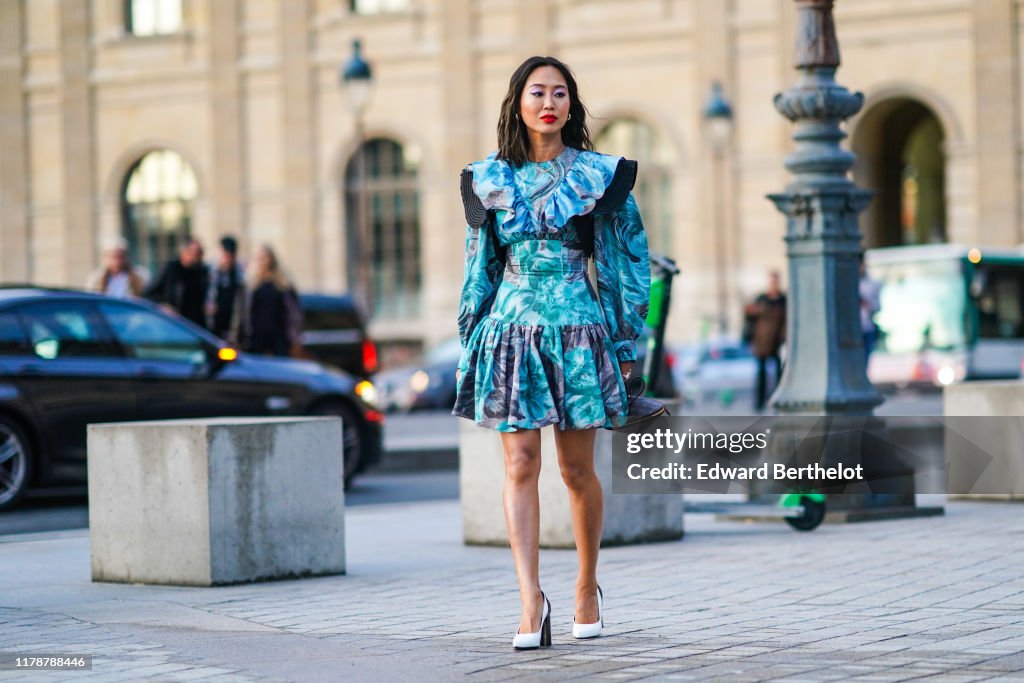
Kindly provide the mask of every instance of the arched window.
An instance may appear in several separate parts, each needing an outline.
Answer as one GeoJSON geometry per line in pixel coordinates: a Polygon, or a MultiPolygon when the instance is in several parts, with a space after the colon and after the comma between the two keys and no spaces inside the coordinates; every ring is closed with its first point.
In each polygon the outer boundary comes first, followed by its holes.
{"type": "Polygon", "coordinates": [[[346,169],[346,232],[350,266],[349,289],[358,293],[374,315],[383,318],[404,318],[417,316],[420,311],[421,270],[420,265],[420,237],[417,180],[418,153],[389,139],[373,139],[364,143],[348,162],[346,169]]]}
{"type": "Polygon", "coordinates": [[[182,17],[181,0],[125,0],[125,22],[128,33],[137,36],[145,36],[175,33],[181,29],[182,17]]]}
{"type": "Polygon", "coordinates": [[[638,175],[633,191],[641,212],[648,238],[650,250],[662,253],[671,253],[672,212],[671,208],[672,186],[672,169],[675,161],[671,146],[653,127],[631,118],[620,118],[607,125],[595,138],[595,149],[600,152],[629,158],[638,161],[638,175]]]}
{"type": "Polygon", "coordinates": [[[151,273],[156,273],[164,262],[173,257],[182,241],[190,236],[193,206],[198,190],[195,175],[188,163],[179,155],[169,150],[160,150],[147,153],[128,173],[122,195],[122,208],[125,238],[128,242],[133,263],[149,268],[151,273]]]}
{"type": "Polygon", "coordinates": [[[858,155],[853,177],[857,183],[877,193],[861,219],[865,247],[873,247],[946,242],[947,236],[946,159],[944,149],[945,134],[937,116],[928,106],[912,98],[890,98],[877,103],[864,113],[854,133],[852,149],[858,155]]]}
{"type": "Polygon", "coordinates": [[[362,14],[378,14],[394,12],[399,12],[408,10],[410,4],[409,0],[350,0],[350,9],[353,13],[362,14]]]}

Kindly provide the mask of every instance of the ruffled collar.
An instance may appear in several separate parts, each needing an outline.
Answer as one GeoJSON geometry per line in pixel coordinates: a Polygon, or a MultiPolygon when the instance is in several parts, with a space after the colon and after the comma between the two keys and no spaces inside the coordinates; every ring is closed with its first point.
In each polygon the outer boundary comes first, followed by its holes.
{"type": "Polygon", "coordinates": [[[529,206],[520,195],[514,180],[514,169],[510,163],[496,158],[497,153],[493,152],[484,160],[470,164],[473,174],[473,190],[486,210],[504,211],[500,225],[516,223],[530,232],[545,233],[559,233],[564,225],[574,216],[590,213],[611,184],[621,157],[567,147],[556,158],[543,162],[526,162],[542,166],[555,164],[565,168],[564,175],[548,196],[539,217],[541,224],[528,229],[530,218],[529,206]]]}

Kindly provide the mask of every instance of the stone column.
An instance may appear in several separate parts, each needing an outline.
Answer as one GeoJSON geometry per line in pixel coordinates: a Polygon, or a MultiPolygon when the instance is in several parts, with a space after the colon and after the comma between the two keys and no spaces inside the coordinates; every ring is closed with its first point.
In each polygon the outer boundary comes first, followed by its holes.
{"type": "Polygon", "coordinates": [[[61,82],[59,87],[63,157],[62,170],[63,195],[62,210],[63,235],[62,272],[40,273],[39,281],[49,284],[65,283],[77,286],[84,285],[92,258],[82,256],[96,254],[93,202],[93,179],[94,175],[93,152],[94,135],[92,93],[89,81],[91,62],[89,7],[87,0],[68,0],[59,4],[60,37],[59,44],[61,82]]]}
{"type": "Polygon", "coordinates": [[[28,138],[25,95],[22,80],[24,65],[22,54],[24,15],[22,2],[0,3],[0,151],[0,248],[0,282],[28,282],[32,277],[29,251],[30,231],[28,216],[29,195],[28,138]]]}
{"type": "Polygon", "coordinates": [[[282,242],[288,267],[299,279],[299,285],[306,287],[322,287],[317,257],[319,238],[316,230],[314,153],[315,149],[312,98],[312,77],[309,58],[310,52],[309,9],[307,0],[281,2],[281,35],[283,135],[283,213],[288,223],[284,234],[288,237],[282,242]]]}
{"type": "Polygon", "coordinates": [[[1018,26],[1014,0],[973,0],[973,41],[976,85],[974,102],[977,137],[975,156],[978,165],[975,183],[978,212],[975,242],[1012,246],[1021,242],[1021,173],[1018,158],[1020,143],[1020,95],[1017,77],[1020,68],[1016,45],[1018,26]]]}
{"type": "MultiPolygon", "coordinates": [[[[427,210],[426,202],[431,201],[427,191],[420,196],[421,216],[437,216],[444,227],[441,237],[430,237],[425,232],[430,226],[425,219],[420,225],[421,232],[423,287],[422,295],[424,319],[456,320],[458,301],[463,276],[462,257],[466,224],[458,187],[459,175],[465,164],[482,158],[493,149],[495,137],[480,141],[479,60],[476,54],[476,33],[474,23],[477,10],[472,0],[447,0],[440,5],[442,38],[440,70],[445,76],[443,104],[443,119],[438,125],[442,128],[445,142],[442,149],[440,192],[442,198],[436,202],[444,207],[440,213],[427,210]],[[450,267],[434,268],[430,264],[449,264],[450,267]]],[[[436,338],[425,340],[428,344],[450,334],[451,327],[447,325],[431,330],[436,338]]],[[[485,102],[496,122],[500,100],[485,102]]],[[[538,22],[536,34],[543,35],[547,30],[547,25],[538,22]]]]}
{"type": "Polygon", "coordinates": [[[208,177],[212,218],[208,235],[196,235],[212,243],[205,244],[208,250],[213,246],[212,242],[224,234],[234,234],[246,245],[248,233],[245,223],[244,196],[244,172],[243,161],[244,119],[242,115],[242,92],[239,73],[239,0],[219,0],[210,5],[209,55],[210,61],[209,79],[212,151],[211,173],[208,177]]]}

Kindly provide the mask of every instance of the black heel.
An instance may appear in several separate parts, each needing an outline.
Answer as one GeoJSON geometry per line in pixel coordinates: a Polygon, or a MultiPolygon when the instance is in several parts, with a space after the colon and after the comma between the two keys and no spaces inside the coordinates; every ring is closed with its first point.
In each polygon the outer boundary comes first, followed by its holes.
{"type": "Polygon", "coordinates": [[[548,603],[548,614],[542,625],[540,644],[542,646],[551,646],[550,608],[550,603],[548,603]]]}

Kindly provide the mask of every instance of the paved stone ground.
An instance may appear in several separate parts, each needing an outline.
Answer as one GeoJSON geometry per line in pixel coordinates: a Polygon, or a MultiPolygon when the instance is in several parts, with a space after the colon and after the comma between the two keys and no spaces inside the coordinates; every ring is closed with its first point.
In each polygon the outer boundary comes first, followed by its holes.
{"type": "Polygon", "coordinates": [[[94,654],[91,672],[0,673],[0,680],[77,681],[405,681],[593,680],[864,681],[1024,681],[1024,505],[1007,503],[951,502],[944,517],[823,527],[813,533],[795,533],[783,525],[717,522],[707,515],[687,515],[687,537],[682,542],[604,549],[599,576],[606,595],[606,637],[576,642],[570,634],[575,553],[542,550],[542,580],[553,605],[553,648],[515,653],[509,644],[518,619],[517,596],[508,549],[463,547],[457,501],[358,507],[347,513],[349,573],[344,576],[204,589],[90,583],[88,537],[83,531],[0,538],[0,652],[94,654]]]}

